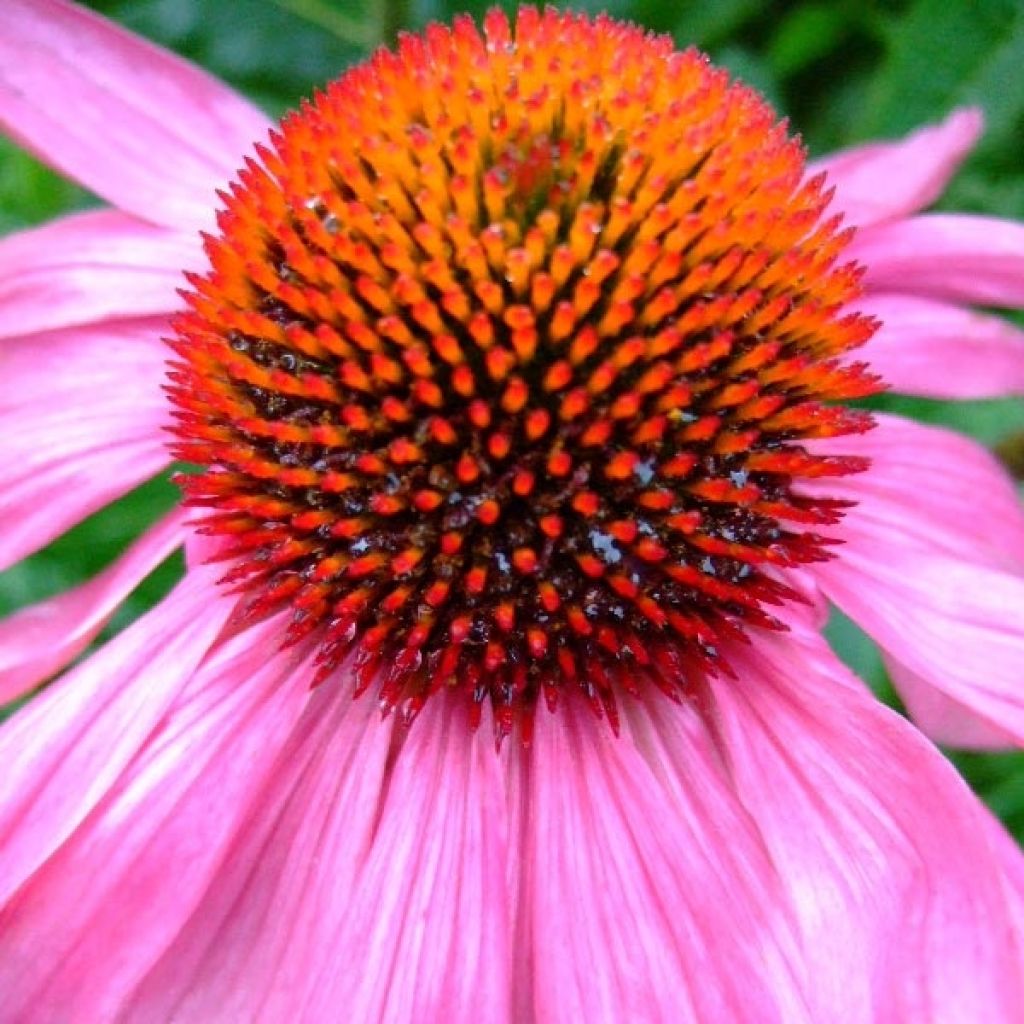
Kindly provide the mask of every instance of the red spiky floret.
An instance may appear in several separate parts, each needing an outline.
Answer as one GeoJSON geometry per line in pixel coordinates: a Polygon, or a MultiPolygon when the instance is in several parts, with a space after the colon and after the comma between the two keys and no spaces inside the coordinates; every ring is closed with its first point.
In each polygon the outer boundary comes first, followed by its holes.
{"type": "Polygon", "coordinates": [[[499,737],[518,724],[528,741],[535,703],[576,687],[615,726],[617,692],[654,688],[678,699],[696,672],[723,670],[722,646],[752,627],[778,628],[769,608],[793,597],[778,568],[826,558],[826,544],[813,528],[837,520],[843,503],[803,497],[794,481],[860,470],[862,462],[811,455],[802,440],[868,429],[869,416],[831,403],[877,391],[877,380],[843,357],[872,333],[870,321],[842,311],[858,288],[858,269],[836,262],[849,234],[822,216],[829,198],[821,178],[805,181],[802,150],[759,97],[691,51],[610,19],[524,8],[513,25],[493,11],[480,30],[466,17],[411,37],[344,75],[282,124],[225,195],[217,236],[206,239],[210,271],[190,279],[189,310],[177,320],[170,391],[177,410],[175,454],[206,469],[181,481],[189,504],[207,507],[202,529],[221,538],[227,581],[247,593],[250,617],[291,608],[286,642],[317,642],[321,681],[349,660],[359,691],[375,686],[383,706],[413,715],[441,688],[463,691],[478,714],[489,699],[499,737]]]}

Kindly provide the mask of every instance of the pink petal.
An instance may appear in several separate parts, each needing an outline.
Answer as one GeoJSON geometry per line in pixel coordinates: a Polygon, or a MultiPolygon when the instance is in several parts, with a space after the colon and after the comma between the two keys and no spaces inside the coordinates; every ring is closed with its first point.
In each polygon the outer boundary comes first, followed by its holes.
{"type": "Polygon", "coordinates": [[[812,492],[857,502],[845,515],[837,535],[846,538],[848,533],[889,535],[891,543],[934,550],[998,568],[1024,567],[1024,512],[1012,481],[992,454],[972,440],[940,427],[927,426],[897,416],[878,414],[876,428],[866,434],[814,442],[815,451],[838,455],[863,455],[872,461],[868,471],[806,487],[812,492]]]}
{"type": "Polygon", "coordinates": [[[220,82],[185,61],[64,0],[5,0],[0,38],[0,127],[43,159],[120,208],[155,223],[188,229],[208,222],[215,203],[214,188],[232,177],[246,151],[266,134],[268,122],[262,114],[220,82]]]}
{"type": "Polygon", "coordinates": [[[865,283],[869,291],[899,292],[969,303],[1009,307],[1024,307],[1024,224],[991,217],[957,214],[928,214],[873,227],[859,232],[847,251],[848,256],[866,265],[865,283]]]}
{"type": "Polygon", "coordinates": [[[834,154],[810,165],[809,174],[826,171],[837,191],[832,210],[844,212],[848,223],[864,226],[908,215],[929,205],[937,199],[980,135],[983,127],[983,116],[978,109],[969,108],[956,111],[940,124],[923,127],[898,142],[873,143],[834,154]]]}
{"type": "Polygon", "coordinates": [[[162,320],[146,320],[107,324],[0,340],[0,368],[5,382],[0,398],[0,520],[5,524],[0,540],[0,569],[41,547],[79,521],[162,470],[169,463],[162,428],[167,416],[161,389],[167,352],[158,339],[167,327],[162,320]]]}
{"type": "Polygon", "coordinates": [[[904,544],[899,534],[881,529],[866,532],[842,531],[846,541],[840,557],[815,569],[825,594],[870,635],[899,667],[892,678],[897,685],[906,682],[910,672],[909,710],[923,712],[921,727],[937,729],[934,739],[952,743],[972,742],[987,747],[1003,745],[1008,734],[1024,744],[1024,619],[1024,578],[961,559],[904,544]],[[913,690],[922,681],[938,690],[941,695],[961,706],[965,722],[950,724],[949,708],[936,714],[913,690]]]}
{"type": "Polygon", "coordinates": [[[928,427],[892,416],[878,416],[878,428],[855,440],[831,439],[816,448],[836,454],[860,453],[872,459],[869,471],[809,489],[857,502],[834,532],[844,542],[834,561],[810,567],[825,593],[881,645],[894,681],[916,722],[934,739],[957,745],[991,747],[1005,745],[1009,737],[1024,738],[1024,624],[1019,613],[1024,601],[1024,514],[1012,483],[993,457],[978,444],[940,428],[928,427]]]}
{"type": "Polygon", "coordinates": [[[866,360],[896,392],[938,398],[970,399],[1024,393],[1024,332],[1000,317],[983,314],[935,300],[904,295],[883,293],[868,295],[858,303],[860,311],[880,319],[881,327],[863,348],[857,350],[855,358],[866,360]]]}
{"type": "Polygon", "coordinates": [[[1004,880],[1004,887],[1015,923],[1014,936],[1020,962],[1024,962],[1024,943],[1020,940],[1024,933],[1024,859],[1021,855],[1021,847],[994,815],[988,814],[988,833],[990,842],[1003,868],[1004,880]]]}
{"type": "Polygon", "coordinates": [[[118,560],[92,580],[58,596],[22,609],[0,622],[0,704],[8,702],[56,673],[83,651],[102,629],[122,602],[140,582],[181,544],[185,533],[182,513],[175,511],[150,529],[118,560]]]}
{"type": "Polygon", "coordinates": [[[184,285],[183,269],[193,269],[203,260],[199,237],[168,231],[111,209],[76,214],[0,239],[0,338],[80,325],[104,319],[137,317],[172,313],[182,305],[176,290],[184,285]]]}
{"type": "Polygon", "coordinates": [[[521,911],[527,918],[532,950],[533,1018],[546,1021],[795,1022],[811,1018],[804,1000],[801,957],[793,943],[791,908],[749,818],[741,811],[723,774],[720,756],[694,708],[663,701],[638,710],[629,718],[635,736],[616,738],[584,708],[566,707],[553,716],[540,712],[530,768],[521,911]]]}
{"type": "MultiPolygon", "coordinates": [[[[507,855],[500,765],[489,744],[476,742],[462,715],[450,715],[440,700],[426,710],[389,771],[392,724],[380,722],[371,701],[352,701],[350,688],[335,679],[319,689],[276,760],[200,906],[119,1016],[124,1020],[197,1019],[330,1019],[340,1005],[353,1020],[507,1021],[510,992],[504,869],[507,855]]],[[[208,786],[221,789],[211,762],[208,786]]]]}
{"type": "MultiPolygon", "coordinates": [[[[318,931],[330,953],[315,956],[299,1015],[309,1020],[329,1020],[340,1005],[356,1021],[449,1021],[455,1024],[514,1024],[509,1008],[511,998],[510,897],[505,885],[505,867],[509,856],[503,772],[489,735],[470,732],[463,709],[436,704],[424,711],[409,735],[378,798],[378,824],[358,870],[347,903],[339,908],[339,916],[318,931]]],[[[287,1007],[286,991],[277,991],[275,1003],[283,1016],[287,1007]]],[[[292,960],[289,965],[296,974],[302,965],[292,960]]]]}
{"type": "Polygon", "coordinates": [[[86,819],[142,747],[206,653],[232,608],[231,601],[209,599],[213,576],[209,570],[189,573],[168,598],[43,692],[0,727],[0,839],[4,868],[0,876],[0,906],[49,858],[86,819]]]}
{"type": "Polygon", "coordinates": [[[354,701],[341,683],[330,682],[311,694],[309,705],[284,746],[203,899],[176,939],[137,989],[122,1014],[125,1021],[151,1021],[178,1017],[253,1019],[266,1007],[270,1017],[297,1016],[313,985],[315,965],[338,956],[331,942],[373,838],[393,727],[380,721],[372,700],[354,701]]]}
{"type": "MultiPolygon", "coordinates": [[[[276,631],[260,630],[234,638],[193,669],[206,645],[189,644],[186,680],[177,671],[170,703],[160,699],[161,678],[118,676],[120,693],[92,719],[90,730],[75,744],[75,755],[85,740],[119,741],[121,712],[116,706],[131,699],[126,691],[158,690],[145,696],[160,708],[159,718],[147,717],[147,731],[129,730],[135,747],[131,761],[120,760],[98,800],[69,836],[21,885],[0,911],[0,976],[7,1013],[14,1019],[118,1020],[123,999],[169,943],[203,895],[241,821],[252,811],[252,804],[308,695],[290,668],[292,656],[272,654],[276,631]]],[[[223,621],[208,596],[193,590],[189,604],[193,619],[223,621]]]]}
{"type": "Polygon", "coordinates": [[[885,656],[883,660],[891,680],[903,701],[911,718],[919,728],[935,742],[958,748],[980,750],[998,750],[1017,746],[1017,740],[1012,732],[1001,727],[991,715],[984,717],[962,702],[949,697],[933,685],[929,679],[910,670],[892,656],[885,656]]]}
{"type": "Polygon", "coordinates": [[[815,983],[815,1019],[837,1024],[1016,1022],[1024,999],[1024,977],[1014,911],[1008,904],[1003,860],[988,839],[987,814],[945,760],[904,720],[875,701],[837,662],[818,637],[806,632],[799,640],[766,636],[737,655],[738,680],[717,679],[712,682],[717,719],[735,785],[756,821],[797,908],[804,931],[808,973],[815,983]]]}
{"type": "Polygon", "coordinates": [[[805,1015],[791,974],[786,912],[771,900],[778,883],[755,837],[735,808],[709,743],[690,718],[701,752],[692,759],[693,777],[663,782],[627,739],[617,743],[590,717],[552,717],[527,767],[518,748],[495,756],[489,733],[470,733],[462,709],[429,703],[400,749],[388,754],[393,726],[378,722],[369,701],[354,702],[331,682],[318,693],[278,762],[201,905],[122,1013],[125,1020],[282,1018],[329,1019],[340,1005],[353,1020],[551,1021],[656,1019],[659,1006],[685,1022],[687,1000],[699,1007],[742,1006],[746,1020],[800,1021],[805,1015]],[[634,1015],[579,1016],[577,1007],[607,1005],[634,1015]],[[649,828],[655,810],[667,835],[661,838],[649,828]],[[509,912],[518,905],[524,927],[513,929],[509,912]],[[506,879],[529,879],[518,896],[506,879]],[[565,745],[586,751],[577,765],[565,745]],[[600,919],[605,932],[594,934],[586,926],[600,919]],[[677,826],[673,817],[679,807],[690,812],[677,826]],[[513,964],[523,986],[512,991],[513,964]],[[593,872],[602,872],[608,884],[595,884],[593,872]]]}

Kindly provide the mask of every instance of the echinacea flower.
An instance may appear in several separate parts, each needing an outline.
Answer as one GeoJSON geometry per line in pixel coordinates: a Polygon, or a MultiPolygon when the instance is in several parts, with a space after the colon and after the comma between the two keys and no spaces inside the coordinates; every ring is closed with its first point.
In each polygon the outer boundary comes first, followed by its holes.
{"type": "Polygon", "coordinates": [[[9,565],[169,463],[166,435],[201,472],[183,479],[191,523],[176,511],[93,583],[16,615],[0,628],[7,699],[51,677],[80,653],[123,597],[174,546],[186,542],[191,567],[168,599],[54,682],[0,729],[0,1015],[5,1020],[1012,1022],[1024,1003],[1021,855],[928,740],[843,670],[817,632],[826,596],[879,640],[915,719],[936,738],[984,745],[1020,740],[1022,517],[1011,486],[983,450],[947,432],[837,404],[878,389],[871,363],[903,390],[955,397],[1020,389],[1024,356],[1019,332],[969,304],[1024,306],[1024,227],[999,220],[915,213],[935,198],[981,127],[976,113],[828,161],[826,183],[756,95],[669,42],[608,19],[537,10],[432,28],[346,74],[268,136],[264,118],[207,76],[62,0],[7,0],[0,43],[0,123],[28,148],[112,203],[0,242],[0,327],[5,374],[0,553],[9,565]]]}

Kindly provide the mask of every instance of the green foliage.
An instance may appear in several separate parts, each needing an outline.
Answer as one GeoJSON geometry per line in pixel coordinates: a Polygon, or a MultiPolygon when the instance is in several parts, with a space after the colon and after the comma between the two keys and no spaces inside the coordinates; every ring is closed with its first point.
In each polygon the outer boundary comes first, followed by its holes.
{"type": "Polygon", "coordinates": [[[9,141],[0,136],[0,233],[43,222],[69,209],[85,204],[88,200],[87,194],[73,184],[40,164],[9,141]]]}
{"type": "MultiPolygon", "coordinates": [[[[812,155],[878,136],[894,136],[945,115],[956,105],[977,104],[985,109],[989,131],[942,201],[945,206],[1024,218],[1024,168],[1020,142],[1024,129],[1024,5],[1018,0],[980,0],[971,4],[938,0],[582,0],[567,6],[605,11],[671,34],[680,45],[696,44],[768,96],[802,134],[812,155]]],[[[159,0],[93,0],[91,6],[208,68],[277,116],[405,25],[412,28],[465,11],[480,17],[493,0],[159,0]]],[[[174,488],[163,478],[136,491],[0,578],[0,613],[89,579],[174,500],[174,488]]],[[[0,232],[31,225],[92,201],[84,192],[0,140],[0,232]]],[[[876,405],[968,432],[988,444],[1011,444],[1024,435],[1024,408],[1013,402],[940,403],[885,396],[876,405]]],[[[1024,835],[1024,755],[997,756],[957,756],[957,765],[1004,818],[1024,835]]],[[[876,649],[852,624],[838,616],[829,629],[838,650],[885,698],[893,699],[876,649]]],[[[145,582],[111,628],[118,628],[159,599],[180,571],[180,557],[145,582]]]]}

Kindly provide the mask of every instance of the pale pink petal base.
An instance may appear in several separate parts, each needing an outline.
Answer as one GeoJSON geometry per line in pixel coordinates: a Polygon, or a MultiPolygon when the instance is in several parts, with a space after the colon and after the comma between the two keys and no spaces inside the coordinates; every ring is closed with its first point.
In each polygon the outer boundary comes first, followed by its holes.
{"type": "Polygon", "coordinates": [[[356,702],[330,685],[314,692],[258,796],[258,809],[245,820],[207,893],[173,944],[153,967],[132,998],[124,1018],[131,1021],[217,1017],[256,1020],[264,1007],[270,1017],[301,1017],[299,1009],[312,995],[313,974],[337,956],[327,943],[347,903],[359,868],[371,845],[391,742],[391,724],[381,723],[371,700],[356,702]]]}
{"type": "Polygon", "coordinates": [[[983,117],[978,109],[963,109],[953,113],[942,123],[921,128],[900,141],[872,143],[834,154],[809,166],[809,174],[827,172],[830,184],[836,187],[836,195],[830,211],[842,211],[848,223],[864,226],[908,215],[929,205],[936,200],[980,135],[983,127],[983,117]]]}
{"type": "Polygon", "coordinates": [[[269,125],[264,115],[208,74],[91,12],[63,0],[4,0],[0,52],[0,128],[52,165],[118,207],[153,223],[188,229],[211,223],[216,187],[230,179],[254,142],[263,140],[269,125]]]}
{"type": "Polygon", "coordinates": [[[182,544],[185,534],[182,512],[175,511],[146,532],[123,556],[95,578],[65,593],[22,609],[0,622],[0,704],[10,701],[52,676],[82,652],[103,628],[121,603],[144,578],[182,544]]]}
{"type": "Polygon", "coordinates": [[[371,701],[358,701],[329,683],[313,699],[259,796],[259,811],[242,830],[197,913],[136,993],[125,1020],[206,1019],[219,1013],[234,1019],[332,1019],[340,1005],[353,1020],[508,1022],[509,972],[504,817],[498,759],[467,735],[462,717],[425,712],[392,769],[387,768],[394,724],[380,721],[371,701]]]}
{"type": "Polygon", "coordinates": [[[442,1020],[460,1024],[510,1024],[512,950],[509,925],[512,904],[504,880],[509,853],[501,767],[487,736],[468,733],[464,708],[451,713],[442,700],[408,736],[378,798],[378,822],[340,914],[315,930],[335,955],[320,953],[312,959],[306,998],[298,1004],[307,1020],[329,1019],[337,1006],[348,1007],[354,1020],[442,1020]]]}
{"type": "Polygon", "coordinates": [[[792,908],[752,821],[739,806],[722,769],[721,756],[695,708],[655,698],[650,707],[626,709],[631,733],[618,738],[584,706],[568,706],[553,717],[540,713],[525,806],[522,909],[529,923],[533,1020],[561,1022],[605,1020],[797,1022],[812,1019],[805,996],[806,977],[792,908]]]}

